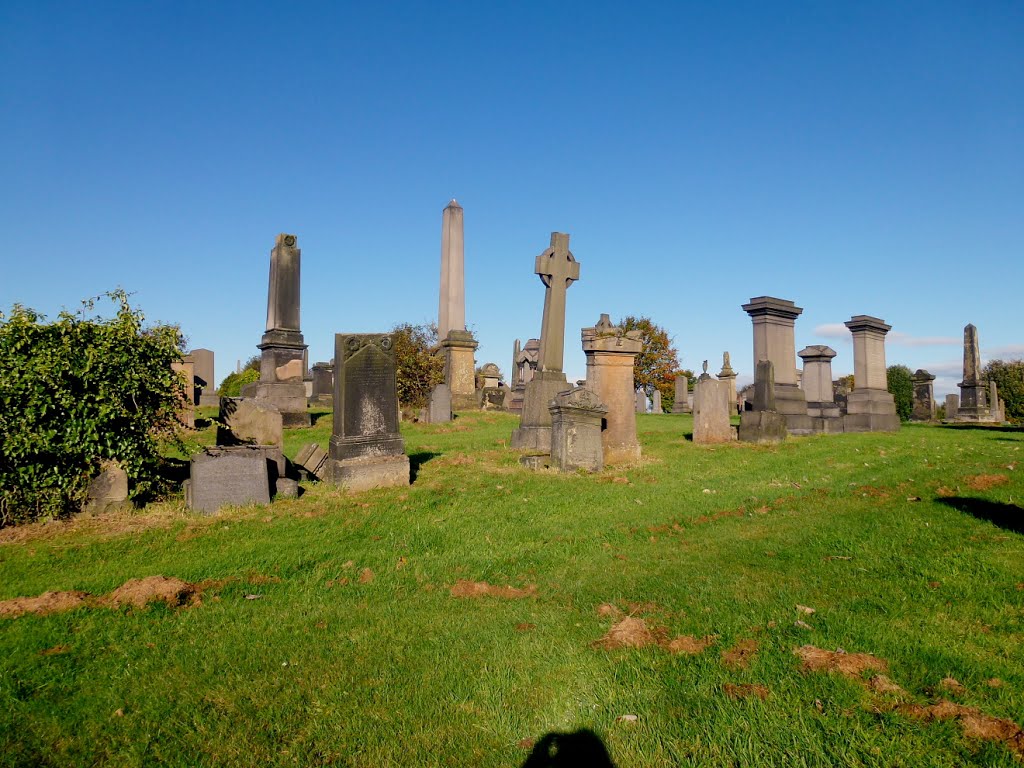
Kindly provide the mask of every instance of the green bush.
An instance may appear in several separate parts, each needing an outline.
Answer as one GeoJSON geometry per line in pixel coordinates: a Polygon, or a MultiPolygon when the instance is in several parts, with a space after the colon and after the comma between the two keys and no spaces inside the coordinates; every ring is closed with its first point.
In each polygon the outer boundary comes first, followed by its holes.
{"type": "Polygon", "coordinates": [[[96,299],[85,301],[79,313],[62,312],[55,322],[44,322],[44,317],[32,310],[15,304],[9,317],[0,312],[0,527],[47,516],[64,516],[79,509],[90,479],[104,460],[117,460],[127,472],[134,496],[155,490],[159,474],[159,441],[176,433],[177,412],[185,393],[183,379],[170,368],[173,362],[182,360],[180,331],[174,326],[143,327],[143,314],[130,306],[126,292],[119,290],[105,295],[118,307],[114,318],[85,317],[95,306],[96,299]]]}
{"type": "Polygon", "coordinates": [[[437,327],[432,324],[413,325],[405,323],[396,325],[391,332],[394,344],[396,366],[397,390],[399,401],[402,406],[418,409],[426,406],[432,389],[438,384],[444,381],[444,362],[442,357],[436,353],[437,345],[437,327]]]}
{"type": "Polygon", "coordinates": [[[997,385],[998,395],[1004,402],[1007,420],[1019,424],[1024,418],[1024,360],[1012,360],[1006,361],[995,359],[985,365],[982,374],[982,378],[987,381],[995,381],[997,385]]]}
{"type": "Polygon", "coordinates": [[[251,368],[247,368],[240,372],[235,372],[230,374],[222,381],[218,391],[219,395],[223,397],[236,397],[240,396],[242,387],[247,384],[259,381],[260,377],[260,372],[251,368]]]}
{"type": "Polygon", "coordinates": [[[894,397],[897,414],[901,421],[909,421],[912,413],[913,403],[913,386],[910,369],[904,365],[894,365],[887,368],[887,389],[894,397]]]}

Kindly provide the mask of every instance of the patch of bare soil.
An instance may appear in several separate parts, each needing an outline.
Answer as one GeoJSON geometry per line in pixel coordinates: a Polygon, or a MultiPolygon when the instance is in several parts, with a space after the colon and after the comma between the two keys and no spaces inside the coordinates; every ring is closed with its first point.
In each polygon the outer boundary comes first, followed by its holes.
{"type": "Polygon", "coordinates": [[[196,603],[200,595],[195,585],[176,578],[159,575],[138,579],[130,580],[98,602],[117,608],[127,605],[142,608],[152,602],[165,602],[170,608],[196,603]]]}
{"type": "Polygon", "coordinates": [[[736,700],[742,700],[753,697],[763,700],[767,699],[769,695],[769,690],[766,686],[758,684],[737,684],[725,683],[722,690],[729,699],[736,700]]]}
{"type": "Polygon", "coordinates": [[[361,570],[358,580],[360,584],[369,584],[374,580],[375,576],[374,572],[368,567],[361,570]]]}
{"type": "Polygon", "coordinates": [[[859,677],[865,672],[870,670],[885,671],[889,667],[885,660],[866,653],[849,653],[840,650],[830,651],[818,648],[812,645],[805,645],[793,651],[803,661],[802,668],[803,672],[814,671],[837,672],[848,677],[859,677]]]}
{"type": "Polygon", "coordinates": [[[899,708],[901,713],[910,717],[927,721],[958,719],[965,738],[1001,742],[1019,758],[1024,758],[1024,730],[1012,720],[990,716],[973,707],[969,707],[945,700],[927,706],[915,705],[907,705],[899,708]]]}
{"type": "Polygon", "coordinates": [[[758,649],[758,645],[755,639],[749,638],[738,642],[733,647],[722,652],[721,655],[722,662],[728,667],[735,669],[747,668],[758,649]]]}
{"type": "Polygon", "coordinates": [[[859,490],[863,496],[884,500],[889,499],[891,495],[888,490],[868,485],[860,486],[859,490]]]}
{"type": "Polygon", "coordinates": [[[995,486],[1004,484],[1010,481],[1009,476],[1000,474],[980,474],[965,478],[964,483],[970,490],[983,491],[988,490],[995,486]]]}
{"type": "Polygon", "coordinates": [[[453,597],[466,598],[495,597],[506,599],[520,599],[535,596],[537,591],[536,586],[531,584],[522,589],[509,586],[497,586],[484,582],[474,582],[460,578],[451,588],[450,592],[453,597]]]}
{"type": "Polygon", "coordinates": [[[70,646],[64,645],[59,645],[43,650],[38,652],[40,656],[46,656],[59,655],[67,652],[70,650],[70,646]]]}
{"type": "Polygon", "coordinates": [[[622,611],[618,607],[613,604],[605,603],[598,606],[596,610],[598,616],[605,617],[618,617],[622,615],[622,611]]]}
{"type": "Polygon", "coordinates": [[[515,629],[520,632],[528,632],[536,629],[536,624],[526,622],[523,622],[516,624],[515,629]]]}
{"type": "Polygon", "coordinates": [[[962,695],[966,690],[964,686],[957,680],[951,677],[946,677],[938,683],[938,688],[952,695],[962,695]]]}
{"type": "Polygon", "coordinates": [[[641,648],[659,641],[655,632],[651,630],[643,619],[627,616],[617,623],[613,625],[603,637],[593,643],[594,647],[610,650],[621,648],[641,648]]]}
{"type": "Polygon", "coordinates": [[[746,513],[744,506],[736,509],[720,510],[715,512],[710,515],[702,515],[695,518],[690,523],[696,525],[706,524],[721,519],[729,517],[743,517],[746,513]]]}
{"type": "Polygon", "coordinates": [[[885,675],[879,674],[871,677],[867,684],[871,690],[877,693],[892,694],[901,696],[907,694],[904,689],[885,675]]]}
{"type": "Polygon", "coordinates": [[[0,601],[0,618],[16,618],[27,613],[43,615],[65,611],[81,606],[89,596],[88,592],[78,591],[61,591],[57,592],[47,592],[37,597],[21,597],[0,601]]]}
{"type": "Polygon", "coordinates": [[[674,654],[695,655],[701,653],[716,642],[716,636],[709,635],[699,639],[689,635],[680,635],[668,642],[665,646],[666,650],[674,654]]]}

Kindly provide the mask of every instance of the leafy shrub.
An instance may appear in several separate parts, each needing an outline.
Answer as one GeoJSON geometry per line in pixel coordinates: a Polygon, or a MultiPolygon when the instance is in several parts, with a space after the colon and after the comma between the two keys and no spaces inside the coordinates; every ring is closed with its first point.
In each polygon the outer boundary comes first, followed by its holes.
{"type": "Polygon", "coordinates": [[[407,323],[396,325],[391,332],[395,350],[397,385],[399,402],[403,406],[416,409],[426,406],[432,389],[438,384],[444,381],[444,362],[442,357],[436,353],[437,345],[437,327],[432,324],[413,325],[407,323]]]}
{"type": "Polygon", "coordinates": [[[674,400],[674,384],[676,372],[679,368],[678,352],[672,345],[672,340],[665,329],[657,325],[648,317],[637,317],[629,315],[614,324],[624,331],[640,330],[644,348],[636,357],[634,363],[634,384],[636,388],[642,388],[650,398],[656,388],[661,392],[663,409],[671,411],[674,400]]]}
{"type": "Polygon", "coordinates": [[[887,389],[894,397],[897,414],[901,421],[909,421],[912,413],[913,403],[913,384],[911,378],[912,373],[906,365],[892,365],[887,368],[887,389]]]}
{"type": "Polygon", "coordinates": [[[115,460],[124,466],[136,496],[154,490],[159,479],[159,440],[175,435],[178,409],[185,395],[185,381],[171,369],[171,363],[182,360],[180,331],[174,326],[143,327],[144,315],[129,305],[127,292],[120,290],[105,294],[118,308],[113,318],[87,317],[98,299],[86,300],[78,313],[61,312],[56,322],[44,322],[44,316],[17,304],[7,317],[0,311],[0,526],[47,516],[63,516],[78,510],[90,480],[105,460],[115,460]]]}
{"type": "Polygon", "coordinates": [[[1018,423],[1024,420],[1024,361],[1020,360],[1005,361],[996,359],[985,365],[982,374],[982,378],[987,381],[995,381],[997,385],[998,395],[1004,402],[1007,420],[1018,423]]]}
{"type": "Polygon", "coordinates": [[[218,391],[219,395],[223,397],[236,397],[240,396],[242,387],[247,384],[259,381],[260,377],[260,372],[251,368],[247,368],[240,372],[234,372],[230,374],[222,381],[218,391]]]}

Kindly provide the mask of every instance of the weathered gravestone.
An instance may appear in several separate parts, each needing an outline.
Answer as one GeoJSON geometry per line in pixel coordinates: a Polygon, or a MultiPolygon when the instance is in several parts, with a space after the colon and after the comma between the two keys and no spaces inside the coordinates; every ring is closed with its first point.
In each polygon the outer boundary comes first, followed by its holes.
{"type": "Polygon", "coordinates": [[[535,270],[545,287],[545,295],[537,372],[526,387],[520,427],[512,433],[511,448],[534,450],[541,453],[551,453],[551,417],[548,405],[560,391],[569,389],[563,367],[566,297],[569,286],[579,278],[580,266],[569,249],[569,234],[552,232],[550,247],[536,257],[535,270]]]}
{"type": "Polygon", "coordinates": [[[330,458],[326,468],[327,480],[353,491],[360,491],[372,488],[409,485],[410,479],[410,464],[399,429],[399,415],[394,347],[392,337],[386,334],[335,334],[335,380],[333,434],[330,441],[330,458]]]}
{"type": "Polygon", "coordinates": [[[791,301],[767,296],[753,298],[741,308],[751,317],[753,328],[754,366],[761,360],[770,360],[774,368],[778,412],[785,417],[788,430],[794,434],[809,434],[813,429],[807,409],[807,398],[798,385],[798,377],[795,362],[795,340],[794,331],[795,319],[804,311],[791,301]]]}
{"type": "Polygon", "coordinates": [[[108,461],[103,463],[97,476],[90,481],[87,492],[87,500],[82,511],[87,515],[95,515],[132,509],[133,505],[128,499],[128,477],[124,469],[116,461],[108,461]]]}
{"type": "Polygon", "coordinates": [[[198,406],[216,406],[220,404],[216,389],[215,378],[215,358],[213,350],[201,348],[191,351],[190,355],[195,365],[195,381],[196,387],[201,393],[197,401],[198,406]]]}
{"type": "Polygon", "coordinates": [[[328,459],[328,454],[316,443],[311,443],[303,446],[296,456],[294,463],[310,477],[319,480],[323,479],[325,466],[328,459]]]}
{"type": "Polygon", "coordinates": [[[217,445],[228,445],[245,444],[283,446],[283,420],[280,411],[269,402],[254,399],[225,397],[220,399],[219,425],[217,432],[217,445]]]}
{"type": "Polygon", "coordinates": [[[438,336],[444,360],[445,382],[450,390],[453,406],[457,411],[477,408],[475,394],[475,364],[474,353],[478,345],[471,332],[466,329],[465,318],[464,241],[464,210],[453,198],[443,211],[442,219],[441,268],[438,324],[438,336]]]}
{"type": "Polygon", "coordinates": [[[273,404],[281,412],[284,428],[309,427],[310,419],[307,409],[307,395],[304,381],[306,347],[300,327],[300,251],[295,234],[279,234],[271,253],[268,294],[266,331],[258,347],[261,351],[260,380],[252,390],[253,397],[273,404]]]}
{"type": "Polygon", "coordinates": [[[641,388],[636,390],[635,395],[635,413],[640,414],[647,414],[648,399],[645,390],[641,388]]]}
{"type": "Polygon", "coordinates": [[[787,435],[786,420],[777,412],[773,364],[768,359],[757,362],[755,370],[754,395],[751,410],[744,410],[740,416],[741,420],[738,432],[738,439],[744,442],[767,443],[781,442],[787,435]]]}
{"type": "Polygon", "coordinates": [[[832,359],[837,355],[836,351],[826,345],[812,345],[801,350],[797,355],[803,360],[803,372],[801,384],[806,396],[808,413],[814,432],[841,432],[843,428],[840,407],[835,401],[832,374],[832,359]]]}
{"type": "Polygon", "coordinates": [[[255,446],[237,446],[232,448],[210,447],[191,457],[190,479],[185,486],[186,503],[190,508],[206,514],[213,514],[226,505],[266,504],[270,503],[270,474],[276,472],[276,465],[270,468],[265,453],[255,446]]]}
{"type": "Polygon", "coordinates": [[[945,421],[955,421],[958,414],[959,404],[959,397],[955,394],[947,394],[945,398],[945,421]]]}
{"type": "Polygon", "coordinates": [[[431,392],[425,414],[427,423],[446,423],[452,421],[452,397],[451,392],[447,384],[443,382],[436,385],[431,392]]]}
{"type": "Polygon", "coordinates": [[[925,370],[919,368],[911,377],[913,394],[911,420],[923,422],[932,421],[936,418],[936,406],[933,391],[933,382],[936,377],[925,370]]]}
{"type": "Polygon", "coordinates": [[[843,419],[845,432],[883,431],[890,432],[899,431],[900,425],[893,396],[888,390],[885,350],[885,337],[891,327],[879,318],[858,314],[845,323],[853,337],[854,359],[854,389],[847,397],[847,412],[843,419]]]}
{"type": "Polygon", "coordinates": [[[334,373],[334,367],[332,363],[326,362],[319,362],[314,364],[312,371],[312,388],[311,401],[320,404],[333,404],[333,395],[334,385],[333,381],[334,373]]]}
{"type": "Polygon", "coordinates": [[[693,430],[693,442],[697,444],[722,443],[736,440],[736,434],[730,423],[729,389],[726,382],[716,380],[706,373],[706,362],[705,371],[697,380],[694,393],[693,414],[694,423],[693,430]]]}
{"type": "Polygon", "coordinates": [[[674,386],[675,386],[674,401],[672,413],[676,414],[683,413],[690,413],[691,409],[689,397],[689,377],[682,374],[678,374],[675,379],[674,386]]]}
{"type": "Polygon", "coordinates": [[[596,394],[585,387],[576,387],[570,390],[559,393],[549,404],[552,422],[552,436],[551,463],[563,472],[582,470],[593,472],[602,471],[604,464],[604,453],[601,434],[603,417],[609,411],[596,394]]]}
{"type": "Polygon", "coordinates": [[[659,389],[655,388],[651,400],[651,414],[663,414],[661,393],[659,389]]]}
{"type": "Polygon", "coordinates": [[[606,407],[605,428],[601,434],[604,451],[604,461],[611,464],[639,459],[641,450],[636,431],[636,414],[634,408],[634,360],[643,348],[640,331],[625,331],[612,325],[608,314],[602,314],[595,326],[581,329],[582,347],[586,356],[587,372],[586,385],[606,407]]]}

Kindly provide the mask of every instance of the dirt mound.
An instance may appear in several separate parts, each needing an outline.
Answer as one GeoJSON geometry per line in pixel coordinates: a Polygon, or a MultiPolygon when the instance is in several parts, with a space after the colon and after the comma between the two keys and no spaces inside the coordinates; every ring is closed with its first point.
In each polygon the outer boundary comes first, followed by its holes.
{"type": "Polygon", "coordinates": [[[979,474],[965,478],[964,483],[968,489],[979,491],[985,491],[990,489],[995,486],[1004,484],[1010,481],[1009,476],[1000,474],[979,474]]]}
{"type": "Polygon", "coordinates": [[[729,699],[737,700],[741,700],[753,697],[763,700],[767,699],[769,695],[769,690],[766,686],[758,684],[737,684],[725,683],[723,686],[723,691],[729,699]]]}
{"type": "Polygon", "coordinates": [[[158,575],[139,579],[129,580],[100,601],[115,609],[127,605],[141,608],[152,602],[162,601],[172,608],[196,602],[199,593],[195,585],[176,578],[158,575]]]}
{"type": "Polygon", "coordinates": [[[451,588],[450,592],[453,597],[464,598],[496,597],[506,599],[521,599],[536,595],[536,586],[531,584],[522,589],[509,586],[497,586],[484,582],[473,582],[468,580],[460,579],[451,588]]]}
{"type": "Polygon", "coordinates": [[[868,682],[869,687],[876,693],[886,693],[900,695],[907,694],[904,689],[885,675],[879,674],[872,676],[868,682]]]}
{"type": "Polygon", "coordinates": [[[599,605],[596,610],[599,617],[613,617],[617,618],[622,615],[622,611],[613,604],[607,603],[599,605]]]}
{"type": "Polygon", "coordinates": [[[840,650],[832,651],[821,649],[811,645],[805,645],[793,651],[803,661],[802,668],[803,672],[814,671],[837,672],[849,677],[860,677],[863,672],[870,670],[885,671],[888,667],[887,662],[870,654],[862,653],[849,653],[840,650]]]}
{"type": "Polygon", "coordinates": [[[1001,742],[1019,758],[1024,758],[1024,730],[1014,721],[1004,718],[997,718],[986,714],[977,709],[945,700],[927,706],[915,705],[908,705],[900,708],[900,712],[913,718],[931,721],[958,719],[964,736],[968,738],[1001,742]]]}
{"type": "Polygon", "coordinates": [[[27,613],[43,615],[70,610],[83,604],[89,596],[89,593],[81,591],[60,591],[56,592],[47,592],[37,597],[20,597],[0,602],[0,618],[16,618],[27,613]]]}
{"type": "Polygon", "coordinates": [[[709,635],[699,639],[688,635],[680,635],[667,643],[665,647],[669,652],[677,654],[695,655],[702,652],[715,643],[717,638],[713,635],[709,635]]]}
{"type": "Polygon", "coordinates": [[[657,642],[657,638],[643,619],[627,616],[617,623],[613,625],[603,637],[593,643],[595,647],[603,648],[609,650],[626,647],[635,648],[641,648],[657,642]]]}
{"type": "Polygon", "coordinates": [[[735,669],[747,668],[751,660],[758,650],[758,643],[753,639],[746,639],[738,642],[731,648],[722,652],[721,655],[722,662],[728,667],[735,669]]]}
{"type": "Polygon", "coordinates": [[[954,678],[950,677],[946,677],[938,683],[938,688],[946,692],[955,696],[965,693],[966,689],[961,683],[954,678]]]}

